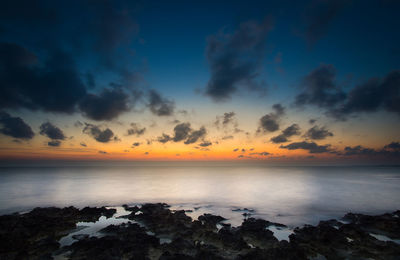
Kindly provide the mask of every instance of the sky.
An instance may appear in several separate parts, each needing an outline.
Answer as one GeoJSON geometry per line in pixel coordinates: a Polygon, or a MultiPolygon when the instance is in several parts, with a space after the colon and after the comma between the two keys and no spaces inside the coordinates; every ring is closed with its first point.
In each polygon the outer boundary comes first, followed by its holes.
{"type": "Polygon", "coordinates": [[[0,12],[0,160],[154,160],[235,160],[242,161],[327,163],[398,163],[400,158],[400,36],[399,2],[394,0],[368,1],[352,0],[266,1],[44,1],[6,0],[0,12]]]}

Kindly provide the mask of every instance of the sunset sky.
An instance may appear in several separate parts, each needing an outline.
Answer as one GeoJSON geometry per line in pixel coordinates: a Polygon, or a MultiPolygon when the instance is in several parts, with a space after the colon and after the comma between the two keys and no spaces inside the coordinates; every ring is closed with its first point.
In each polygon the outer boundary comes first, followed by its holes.
{"type": "Polygon", "coordinates": [[[0,160],[30,159],[107,160],[258,160],[270,162],[398,163],[400,158],[400,2],[387,0],[377,1],[318,0],[304,1],[18,1],[7,1],[0,10],[0,160]]]}

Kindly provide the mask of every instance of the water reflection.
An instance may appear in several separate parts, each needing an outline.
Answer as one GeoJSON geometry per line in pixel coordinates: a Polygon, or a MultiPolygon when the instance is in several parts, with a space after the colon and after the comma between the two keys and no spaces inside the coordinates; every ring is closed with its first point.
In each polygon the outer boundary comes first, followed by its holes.
{"type": "Polygon", "coordinates": [[[254,216],[261,217],[293,226],[306,223],[315,224],[318,220],[341,216],[345,213],[351,211],[371,214],[400,209],[400,203],[396,198],[400,197],[400,187],[399,168],[392,167],[295,167],[231,166],[206,167],[201,166],[160,166],[152,165],[115,167],[93,166],[18,168],[0,168],[0,214],[30,209],[36,206],[65,206],[72,205],[80,207],[102,205],[119,206],[117,205],[150,202],[164,202],[178,206],[188,204],[194,207],[197,204],[202,206],[202,211],[208,204],[213,211],[223,216],[235,207],[255,209],[254,216]]]}

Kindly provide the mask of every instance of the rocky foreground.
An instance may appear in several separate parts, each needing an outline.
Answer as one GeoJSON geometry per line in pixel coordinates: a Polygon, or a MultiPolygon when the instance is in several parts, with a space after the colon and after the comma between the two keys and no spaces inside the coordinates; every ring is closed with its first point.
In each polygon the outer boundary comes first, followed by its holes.
{"type": "Polygon", "coordinates": [[[391,239],[400,239],[400,211],[377,216],[372,216],[350,213],[345,215],[341,221],[334,220],[322,221],[316,226],[307,225],[300,228],[296,228],[289,238],[289,242],[285,240],[279,241],[267,227],[272,226],[284,228],[284,225],[260,219],[246,218],[241,225],[235,228],[225,222],[223,217],[209,214],[202,215],[196,220],[191,219],[183,210],[173,211],[165,204],[158,203],[131,207],[124,205],[125,209],[131,213],[120,218],[128,218],[131,222],[118,225],[111,225],[101,230],[101,236],[76,236],[77,241],[70,245],[62,247],[58,241],[77,227],[78,222],[95,222],[102,216],[111,217],[115,214],[116,209],[86,207],[80,210],[74,207],[58,208],[36,208],[29,213],[0,216],[0,259],[169,259],[400,259],[400,245],[391,241],[382,241],[369,234],[383,235],[391,239]],[[160,237],[170,237],[171,243],[160,243],[160,237]]]}

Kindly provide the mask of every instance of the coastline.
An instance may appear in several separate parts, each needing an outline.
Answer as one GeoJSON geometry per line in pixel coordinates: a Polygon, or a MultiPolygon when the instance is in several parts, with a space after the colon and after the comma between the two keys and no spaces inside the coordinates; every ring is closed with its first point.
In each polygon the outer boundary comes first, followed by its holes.
{"type": "Polygon", "coordinates": [[[189,216],[194,210],[177,210],[164,203],[146,203],[148,204],[118,207],[87,207],[80,209],[73,207],[57,208],[53,207],[43,208],[36,208],[29,212],[0,216],[0,259],[314,259],[342,259],[346,258],[357,259],[373,258],[378,259],[400,259],[400,211],[374,216],[350,213],[337,220],[320,221],[318,225],[306,225],[292,229],[282,224],[252,217],[252,210],[245,208],[231,209],[243,215],[243,222],[239,225],[234,225],[222,216],[204,213],[196,219],[189,216]]]}

